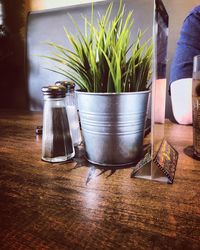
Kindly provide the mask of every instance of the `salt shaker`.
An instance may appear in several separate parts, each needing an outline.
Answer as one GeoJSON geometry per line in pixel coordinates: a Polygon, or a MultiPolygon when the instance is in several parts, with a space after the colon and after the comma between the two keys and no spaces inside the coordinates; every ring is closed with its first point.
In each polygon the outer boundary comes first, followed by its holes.
{"type": "Polygon", "coordinates": [[[42,150],[42,160],[50,162],[62,162],[72,158],[75,154],[74,146],[73,145],[70,131],[69,126],[65,104],[66,89],[62,86],[49,86],[47,87],[43,87],[42,90],[44,98],[43,122],[42,150]]]}
{"type": "Polygon", "coordinates": [[[63,81],[59,81],[55,83],[58,86],[64,86],[66,89],[66,107],[69,123],[70,129],[72,134],[72,138],[74,146],[76,146],[80,145],[81,141],[81,134],[80,129],[78,116],[76,104],[75,93],[75,84],[71,82],[63,81]]]}

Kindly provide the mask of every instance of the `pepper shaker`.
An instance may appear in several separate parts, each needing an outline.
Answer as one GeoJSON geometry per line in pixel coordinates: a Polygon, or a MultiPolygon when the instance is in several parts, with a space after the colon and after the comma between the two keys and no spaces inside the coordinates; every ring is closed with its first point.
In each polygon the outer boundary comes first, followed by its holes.
{"type": "Polygon", "coordinates": [[[65,101],[66,91],[65,87],[61,86],[49,86],[47,87],[43,87],[42,90],[44,98],[43,124],[42,148],[42,160],[50,162],[61,162],[66,161],[74,157],[75,153],[74,147],[72,141],[65,105],[65,101]]]}
{"type": "Polygon", "coordinates": [[[76,104],[75,91],[75,84],[72,82],[63,81],[59,81],[55,83],[57,87],[58,86],[64,86],[66,89],[66,107],[69,123],[70,128],[72,135],[72,139],[74,146],[76,146],[80,145],[82,139],[81,136],[79,121],[78,116],[77,108],[76,104]]]}

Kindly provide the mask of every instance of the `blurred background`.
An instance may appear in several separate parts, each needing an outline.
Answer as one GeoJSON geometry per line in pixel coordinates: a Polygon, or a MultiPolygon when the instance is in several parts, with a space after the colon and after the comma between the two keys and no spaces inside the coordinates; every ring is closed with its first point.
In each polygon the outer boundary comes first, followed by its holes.
{"type": "MultiPolygon", "coordinates": [[[[0,108],[28,109],[28,96],[27,92],[26,69],[26,29],[27,15],[29,11],[42,10],[78,4],[93,2],[89,0],[61,0],[57,1],[53,0],[1,0],[0,3],[0,77],[0,108]]],[[[169,32],[168,55],[167,77],[169,73],[170,66],[176,46],[176,44],[183,21],[189,12],[196,6],[200,4],[198,0],[192,0],[188,1],[182,0],[163,0],[163,2],[169,15],[169,32]]],[[[166,91],[167,95],[166,113],[166,117],[170,117],[172,114],[170,97],[168,95],[168,91],[166,91]]],[[[104,0],[97,0],[98,2],[104,0]]]]}

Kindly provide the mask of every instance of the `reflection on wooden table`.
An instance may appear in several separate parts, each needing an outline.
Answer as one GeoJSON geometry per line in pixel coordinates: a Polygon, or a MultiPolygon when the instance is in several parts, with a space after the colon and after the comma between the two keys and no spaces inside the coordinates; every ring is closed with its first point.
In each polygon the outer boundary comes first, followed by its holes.
{"type": "Polygon", "coordinates": [[[35,113],[8,111],[1,111],[0,128],[0,243],[1,249],[199,249],[200,241],[200,190],[199,186],[200,176],[200,162],[190,157],[186,148],[192,144],[192,126],[182,126],[168,122],[163,126],[167,140],[179,151],[179,159],[174,184],[170,185],[141,179],[130,178],[132,168],[120,168],[113,170],[97,169],[82,160],[73,161],[69,163],[59,164],[52,164],[41,161],[41,137],[35,135],[35,127],[42,124],[42,113],[35,113]]]}

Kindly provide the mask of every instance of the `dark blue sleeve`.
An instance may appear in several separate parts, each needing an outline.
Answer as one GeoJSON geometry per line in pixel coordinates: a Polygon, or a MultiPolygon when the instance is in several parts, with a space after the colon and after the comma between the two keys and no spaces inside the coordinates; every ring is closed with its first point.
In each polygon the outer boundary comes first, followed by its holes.
{"type": "Polygon", "coordinates": [[[187,16],[184,22],[180,33],[180,37],[177,46],[174,58],[171,66],[170,77],[170,83],[176,80],[184,78],[191,78],[192,76],[193,62],[193,57],[196,55],[200,54],[200,6],[198,6],[187,16]]]}

